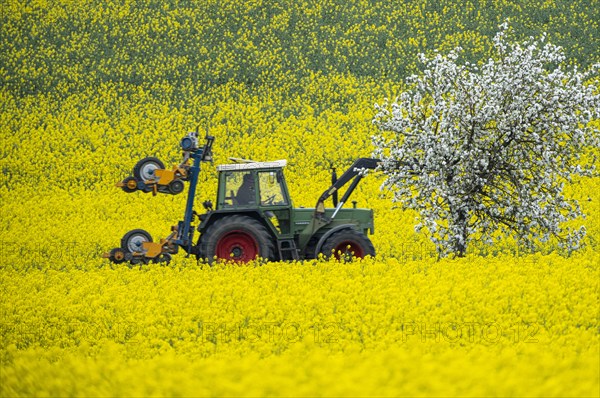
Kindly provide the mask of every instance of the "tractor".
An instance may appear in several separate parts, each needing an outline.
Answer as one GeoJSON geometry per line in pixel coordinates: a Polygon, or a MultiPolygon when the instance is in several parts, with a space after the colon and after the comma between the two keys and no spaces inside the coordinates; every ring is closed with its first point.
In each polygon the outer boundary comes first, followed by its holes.
{"type": "Polygon", "coordinates": [[[129,194],[138,191],[155,195],[159,193],[176,195],[184,191],[185,183],[189,184],[187,200],[183,220],[171,228],[171,234],[155,243],[148,231],[137,229],[127,232],[121,240],[121,245],[102,255],[115,263],[144,264],[150,262],[169,262],[179,249],[211,264],[216,260],[230,260],[242,263],[260,259],[278,261],[291,261],[333,256],[343,260],[375,255],[375,249],[367,235],[374,233],[373,210],[356,208],[356,201],[352,208],[342,208],[362,178],[366,169],[375,169],[379,163],[378,159],[360,158],[338,178],[333,170],[332,185],[321,194],[314,208],[293,208],[283,171],[287,160],[263,162],[230,158],[234,163],[218,165],[218,190],[215,207],[210,200],[203,203],[204,211],[201,215],[194,210],[199,172],[202,162],[212,162],[213,136],[206,135],[204,144],[200,146],[197,131],[186,135],[180,142],[184,161],[168,170],[158,158],[151,157],[140,160],[133,169],[133,174],[116,185],[129,194]],[[350,185],[339,201],[338,190],[352,180],[350,185]],[[325,200],[333,198],[333,207],[325,208],[325,200]],[[198,240],[193,239],[197,231],[198,240]]]}

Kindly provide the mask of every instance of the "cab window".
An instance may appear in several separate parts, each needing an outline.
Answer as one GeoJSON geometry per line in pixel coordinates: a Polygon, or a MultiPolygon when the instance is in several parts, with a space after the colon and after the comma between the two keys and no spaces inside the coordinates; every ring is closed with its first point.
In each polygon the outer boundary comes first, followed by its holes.
{"type": "Polygon", "coordinates": [[[226,179],[225,186],[226,190],[225,205],[233,206],[256,205],[256,197],[254,176],[252,172],[230,172],[226,174],[226,179]]]}
{"type": "Polygon", "coordinates": [[[286,205],[288,204],[285,196],[282,184],[282,180],[277,171],[267,171],[265,172],[259,172],[260,204],[264,206],[275,205],[286,205]]]}

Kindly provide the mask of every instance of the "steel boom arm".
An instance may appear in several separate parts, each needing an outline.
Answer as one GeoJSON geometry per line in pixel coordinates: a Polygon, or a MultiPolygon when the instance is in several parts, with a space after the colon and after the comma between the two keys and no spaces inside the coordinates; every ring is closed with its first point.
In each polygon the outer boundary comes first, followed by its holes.
{"type": "Polygon", "coordinates": [[[322,218],[325,212],[324,202],[332,195],[345,185],[351,180],[354,179],[344,194],[341,200],[337,203],[335,212],[332,216],[333,219],[339,210],[348,199],[362,178],[361,170],[366,169],[372,170],[377,168],[377,167],[382,160],[370,158],[359,158],[320,196],[315,207],[315,217],[322,218]]]}

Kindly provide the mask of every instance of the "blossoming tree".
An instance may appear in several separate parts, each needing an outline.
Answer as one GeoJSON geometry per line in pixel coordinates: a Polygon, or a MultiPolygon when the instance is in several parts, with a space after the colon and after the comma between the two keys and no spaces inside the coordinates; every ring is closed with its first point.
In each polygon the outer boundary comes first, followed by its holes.
{"type": "Polygon", "coordinates": [[[565,197],[562,187],[574,177],[594,175],[595,154],[600,142],[598,131],[588,123],[600,115],[600,96],[598,92],[598,64],[585,73],[566,66],[562,49],[546,42],[545,35],[518,43],[508,41],[509,26],[504,23],[495,37],[492,57],[486,62],[478,64],[458,63],[458,49],[445,56],[437,53],[431,58],[420,55],[424,68],[422,74],[407,79],[408,88],[391,104],[376,105],[377,113],[373,121],[379,128],[373,139],[375,146],[374,156],[383,159],[382,169],[387,174],[383,186],[392,189],[396,201],[419,212],[418,231],[425,226],[441,257],[450,254],[464,256],[470,242],[479,241],[490,244],[504,236],[514,236],[521,245],[533,250],[536,244],[555,237],[563,249],[572,250],[579,248],[586,228],[565,228],[561,223],[583,215],[578,202],[565,197]]]}

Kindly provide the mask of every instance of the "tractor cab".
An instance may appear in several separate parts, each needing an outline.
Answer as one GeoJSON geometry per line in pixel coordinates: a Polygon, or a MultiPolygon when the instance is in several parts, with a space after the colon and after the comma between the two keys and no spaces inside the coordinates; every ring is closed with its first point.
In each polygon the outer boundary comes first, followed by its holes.
{"type": "Polygon", "coordinates": [[[260,208],[291,208],[291,202],[282,169],[286,164],[286,160],[279,160],[270,162],[253,162],[221,165],[217,166],[219,177],[219,184],[217,206],[217,210],[260,208]]]}
{"type": "Polygon", "coordinates": [[[273,232],[277,235],[285,235],[290,234],[290,222],[292,215],[292,205],[282,169],[287,164],[286,160],[276,160],[278,161],[262,162],[244,161],[244,163],[227,164],[217,166],[219,180],[216,211],[229,212],[253,212],[260,218],[266,220],[273,232]]]}

